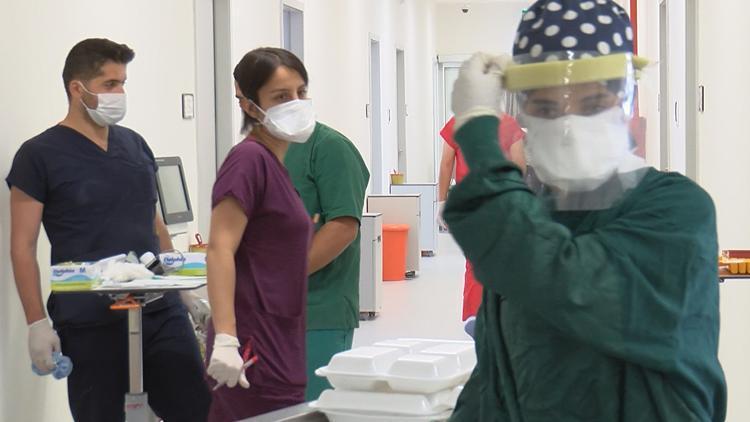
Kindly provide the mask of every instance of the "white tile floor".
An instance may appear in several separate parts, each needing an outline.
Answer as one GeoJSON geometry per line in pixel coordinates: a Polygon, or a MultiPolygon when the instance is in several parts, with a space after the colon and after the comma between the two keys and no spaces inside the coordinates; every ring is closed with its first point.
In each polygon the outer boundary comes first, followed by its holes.
{"type": "Polygon", "coordinates": [[[382,312],[373,321],[360,321],[360,327],[354,333],[354,347],[369,345],[377,341],[402,337],[410,337],[465,340],[471,338],[464,333],[461,318],[462,296],[465,260],[460,250],[449,234],[439,234],[439,250],[434,257],[423,257],[420,265],[421,269],[419,276],[412,280],[397,282],[383,282],[382,312]]]}

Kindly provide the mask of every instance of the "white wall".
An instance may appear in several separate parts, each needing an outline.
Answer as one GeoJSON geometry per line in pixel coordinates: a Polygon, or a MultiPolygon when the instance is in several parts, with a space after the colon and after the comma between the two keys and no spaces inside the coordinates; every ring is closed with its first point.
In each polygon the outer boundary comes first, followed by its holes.
{"type": "MultiPolygon", "coordinates": [[[[255,48],[262,47],[279,47],[281,43],[281,16],[282,10],[279,2],[271,0],[230,0],[230,13],[231,43],[230,47],[232,60],[231,65],[232,70],[245,54],[255,48]]],[[[241,139],[239,132],[241,128],[243,119],[239,107],[235,106],[233,116],[233,133],[237,136],[236,141],[241,139]]],[[[234,94],[233,84],[230,94],[232,103],[237,104],[234,94]]],[[[217,74],[217,78],[223,77],[234,80],[230,71],[226,76],[217,74]]]]}
{"type": "Polygon", "coordinates": [[[518,0],[520,1],[505,1],[490,3],[478,3],[470,4],[469,12],[464,14],[461,10],[465,3],[442,3],[437,5],[436,12],[437,37],[436,41],[438,54],[444,55],[459,54],[469,54],[479,51],[497,54],[504,53],[511,54],[516,31],[522,15],[522,10],[530,5],[530,1],[518,0]]]}
{"type": "MultiPolygon", "coordinates": [[[[3,136],[0,146],[0,175],[7,176],[13,155],[22,142],[60,121],[67,111],[67,102],[61,77],[65,56],[76,42],[89,37],[106,37],[129,45],[137,54],[128,69],[128,114],[122,123],[144,135],[156,156],[179,155],[183,160],[191,196],[197,193],[196,131],[194,121],[181,119],[180,94],[195,92],[195,52],[193,3],[180,0],[134,0],[124,3],[111,0],[79,0],[73,3],[50,0],[39,0],[34,2],[3,2],[0,18],[0,48],[4,63],[0,71],[0,126],[3,136]]],[[[7,187],[0,192],[0,293],[0,421],[70,421],[67,405],[66,382],[33,375],[27,353],[25,321],[13,282],[9,252],[9,203],[7,187]]],[[[44,279],[48,275],[49,249],[47,241],[42,235],[39,258],[44,279]]]]}
{"type": "Polygon", "coordinates": [[[638,55],[648,59],[652,62],[642,73],[641,78],[638,82],[639,88],[639,107],[641,116],[646,117],[646,159],[649,165],[659,168],[660,158],[660,120],[658,99],[660,78],[658,63],[659,55],[659,1],[639,1],[638,8],[638,55]]]}
{"type": "Polygon", "coordinates": [[[426,182],[437,182],[436,175],[435,151],[439,146],[435,145],[434,116],[434,82],[432,77],[436,63],[438,30],[435,7],[427,0],[422,0],[407,3],[407,19],[402,30],[406,61],[406,98],[408,114],[407,121],[407,166],[409,170],[407,181],[411,183],[426,182]]]}
{"type": "MultiPolygon", "coordinates": [[[[750,145],[747,141],[746,117],[744,99],[750,91],[750,83],[743,70],[750,66],[750,58],[732,50],[744,36],[744,17],[750,12],[750,3],[740,0],[728,0],[717,7],[716,3],[706,0],[697,0],[698,10],[698,83],[706,87],[706,108],[704,113],[698,113],[697,180],[712,197],[716,207],[720,249],[750,249],[750,227],[746,223],[750,210],[750,200],[744,187],[750,175],[745,157],[750,156],[750,145]]],[[[747,324],[750,319],[750,290],[745,282],[729,281],[721,285],[721,332],[719,356],[726,375],[729,395],[727,421],[740,422],[750,420],[750,366],[746,353],[750,340],[747,324]]],[[[652,166],[659,164],[659,118],[656,95],[659,87],[658,63],[641,82],[642,87],[641,110],[648,118],[647,157],[652,166]]],[[[639,0],[639,55],[658,60],[659,14],[659,1],[639,0]]],[[[668,5],[671,21],[684,19],[686,3],[672,0],[668,5]]],[[[670,64],[676,72],[675,61],[683,60],[684,51],[674,51],[670,44],[670,64]]],[[[683,77],[679,76],[670,80],[670,87],[675,90],[677,81],[683,77]]],[[[676,99],[674,93],[670,95],[672,102],[676,99]]],[[[675,38],[681,35],[672,33],[675,38]]]]}
{"type": "MultiPolygon", "coordinates": [[[[750,13],[750,3],[742,0],[725,0],[719,7],[715,1],[699,0],[699,19],[698,72],[699,84],[706,85],[706,112],[698,114],[699,152],[698,158],[699,182],[712,196],[717,208],[720,248],[731,249],[750,249],[750,226],[746,223],[750,212],[750,198],[747,194],[747,182],[750,178],[750,168],[746,159],[750,154],[747,126],[747,108],[744,100],[750,93],[750,82],[745,71],[750,65],[750,57],[743,53],[741,40],[745,39],[747,25],[743,17],[750,13]]],[[[722,289],[722,325],[720,356],[727,377],[729,392],[729,408],[727,422],[741,422],[750,420],[750,363],[747,358],[750,335],[747,324],[750,319],[750,289],[737,282],[728,282],[722,289]]]]}
{"type": "Polygon", "coordinates": [[[407,176],[410,182],[433,181],[432,142],[432,92],[431,65],[435,52],[434,42],[433,5],[429,0],[372,0],[356,2],[344,0],[331,0],[324,2],[305,2],[305,61],[310,77],[310,90],[319,120],[335,128],[350,138],[357,146],[368,166],[371,162],[370,122],[365,113],[365,104],[370,103],[369,83],[370,37],[380,42],[381,79],[382,95],[381,99],[383,172],[370,169],[373,177],[381,177],[383,186],[388,186],[387,176],[388,170],[397,168],[396,81],[396,47],[405,50],[406,74],[406,97],[408,116],[406,120],[407,176]]]}
{"type": "MultiPolygon", "coordinates": [[[[435,54],[434,39],[433,3],[428,0],[369,0],[365,1],[329,0],[296,2],[296,6],[304,11],[304,39],[305,63],[310,79],[310,93],[318,119],[349,137],[358,148],[368,166],[371,161],[370,122],[365,115],[365,104],[369,103],[369,37],[373,36],[380,41],[381,51],[383,138],[383,171],[379,176],[386,180],[388,170],[397,167],[395,52],[397,46],[404,49],[406,57],[407,101],[409,113],[407,120],[407,156],[410,182],[433,181],[434,166],[431,159],[424,159],[432,156],[432,94],[431,63],[435,54]]],[[[232,68],[246,52],[258,47],[280,45],[281,2],[265,0],[222,0],[228,2],[230,13],[230,44],[232,68]]],[[[233,93],[223,88],[217,108],[231,107],[233,118],[232,142],[236,141],[241,123],[241,116],[233,93]]],[[[227,139],[217,139],[226,146],[227,139]]],[[[231,70],[226,77],[231,78],[231,70]]]]}

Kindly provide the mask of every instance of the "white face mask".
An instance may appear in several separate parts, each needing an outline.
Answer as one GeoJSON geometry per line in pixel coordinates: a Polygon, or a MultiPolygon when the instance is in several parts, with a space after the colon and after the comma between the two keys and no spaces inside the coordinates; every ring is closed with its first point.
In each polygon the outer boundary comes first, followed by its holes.
{"type": "Polygon", "coordinates": [[[525,151],[528,163],[534,170],[541,183],[569,192],[584,192],[596,189],[613,176],[620,166],[630,155],[630,140],[627,120],[624,111],[618,107],[613,108],[592,116],[567,115],[556,119],[547,119],[529,116],[524,114],[520,116],[523,126],[527,128],[525,140],[525,151]]]}
{"type": "Polygon", "coordinates": [[[311,99],[297,99],[274,106],[264,112],[265,116],[262,123],[271,134],[275,137],[288,142],[297,143],[305,143],[309,138],[313,132],[316,124],[314,112],[311,99]]]}
{"type": "Polygon", "coordinates": [[[94,93],[90,91],[81,83],[81,87],[89,94],[97,97],[97,107],[94,109],[89,108],[81,99],[81,101],[87,112],[93,121],[98,125],[104,127],[115,124],[122,120],[126,113],[126,93],[94,93]]]}

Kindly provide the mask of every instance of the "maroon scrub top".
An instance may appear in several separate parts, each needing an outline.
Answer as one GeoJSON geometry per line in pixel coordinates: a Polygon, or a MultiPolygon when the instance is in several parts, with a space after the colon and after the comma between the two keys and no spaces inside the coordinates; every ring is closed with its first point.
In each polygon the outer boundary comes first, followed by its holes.
{"type": "MultiPolygon", "coordinates": [[[[212,207],[229,197],[236,199],[249,219],[235,256],[236,273],[235,308],[238,340],[243,348],[249,340],[259,360],[245,372],[250,384],[250,389],[222,387],[214,391],[209,421],[231,421],[246,418],[303,402],[306,383],[305,350],[305,327],[308,253],[312,235],[312,222],[284,166],[270,150],[252,138],[248,138],[232,149],[222,165],[213,188],[212,207]]],[[[208,338],[207,362],[212,350],[214,333],[211,326],[208,338]]],[[[214,379],[209,379],[210,386],[215,385],[214,379]]]]}

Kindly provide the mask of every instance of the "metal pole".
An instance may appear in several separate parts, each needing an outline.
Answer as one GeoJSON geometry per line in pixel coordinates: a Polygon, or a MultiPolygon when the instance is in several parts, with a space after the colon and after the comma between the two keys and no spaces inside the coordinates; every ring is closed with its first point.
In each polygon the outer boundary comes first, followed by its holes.
{"type": "Polygon", "coordinates": [[[143,390],[142,351],[142,305],[128,308],[128,342],[129,351],[128,355],[129,363],[129,391],[125,396],[125,414],[127,422],[148,422],[152,420],[149,407],[147,394],[143,390]]]}
{"type": "Polygon", "coordinates": [[[143,392],[142,349],[142,308],[139,306],[128,310],[129,356],[129,376],[130,384],[129,393],[134,394],[143,392]]]}

